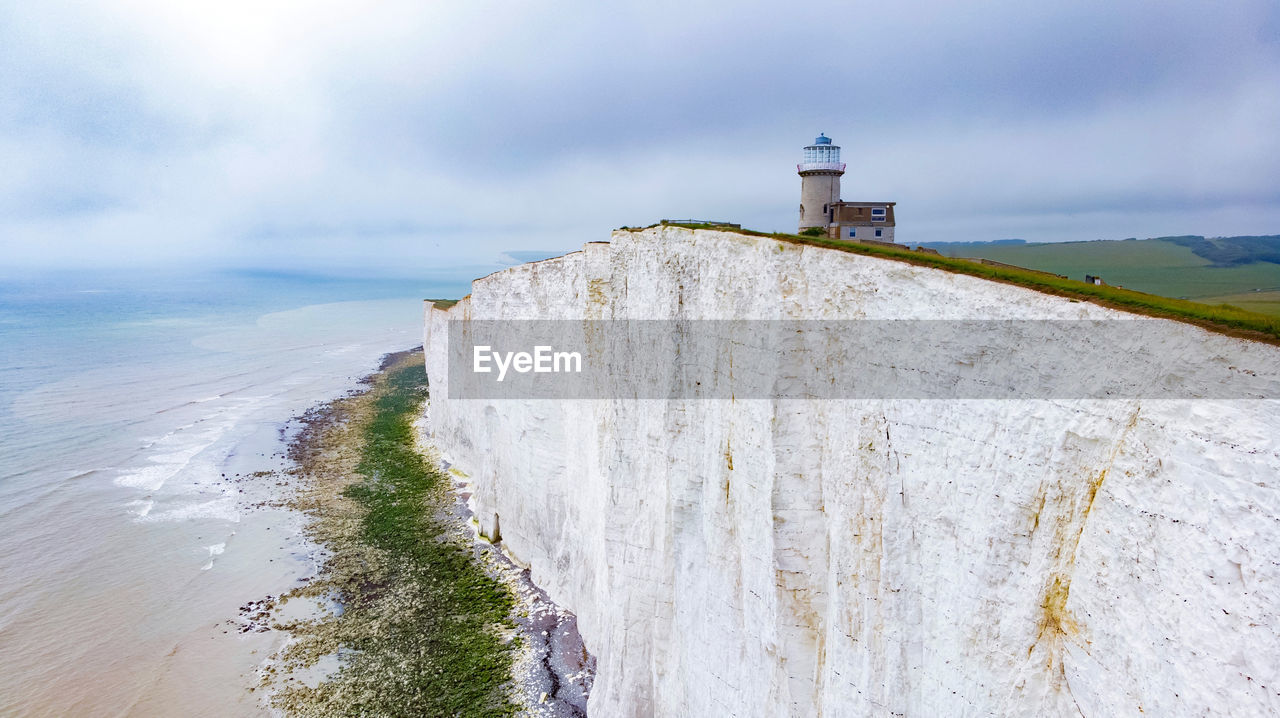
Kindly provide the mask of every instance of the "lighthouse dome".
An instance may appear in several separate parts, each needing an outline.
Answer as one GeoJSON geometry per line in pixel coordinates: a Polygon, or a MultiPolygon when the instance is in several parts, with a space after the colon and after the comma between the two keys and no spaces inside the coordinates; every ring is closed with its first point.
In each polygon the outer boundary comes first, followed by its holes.
{"type": "Polygon", "coordinates": [[[814,145],[830,145],[833,141],[822,133],[819,133],[821,134],[815,139],[814,145]]]}

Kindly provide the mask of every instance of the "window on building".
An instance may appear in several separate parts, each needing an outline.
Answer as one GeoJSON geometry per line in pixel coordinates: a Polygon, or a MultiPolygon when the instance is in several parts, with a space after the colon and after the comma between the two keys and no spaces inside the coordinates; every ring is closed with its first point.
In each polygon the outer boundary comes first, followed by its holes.
{"type": "Polygon", "coordinates": [[[856,228],[852,227],[851,226],[848,230],[848,237],[851,238],[856,238],[856,228]]]}
{"type": "Polygon", "coordinates": [[[875,221],[886,221],[886,208],[872,208],[871,212],[872,220],[875,221]]]}
{"type": "Polygon", "coordinates": [[[879,228],[875,229],[875,235],[873,235],[877,238],[881,238],[883,235],[883,229],[879,228]]]}

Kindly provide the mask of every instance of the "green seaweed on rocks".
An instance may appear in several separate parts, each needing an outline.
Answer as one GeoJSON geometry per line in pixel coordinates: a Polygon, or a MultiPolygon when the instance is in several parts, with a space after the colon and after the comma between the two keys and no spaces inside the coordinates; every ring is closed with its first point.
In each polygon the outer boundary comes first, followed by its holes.
{"type": "Polygon", "coordinates": [[[272,704],[287,714],[309,716],[358,715],[397,716],[511,716],[516,710],[509,693],[514,649],[511,594],[504,585],[485,574],[469,549],[445,523],[448,478],[416,448],[414,422],[427,395],[421,351],[394,356],[366,393],[335,401],[325,412],[309,417],[310,429],[300,438],[295,457],[304,480],[295,505],[310,516],[308,532],[330,554],[318,576],[281,599],[309,598],[334,605],[317,615],[276,624],[292,636],[263,681],[272,692],[272,704]],[[321,676],[307,675],[336,656],[336,667],[321,676]]]}

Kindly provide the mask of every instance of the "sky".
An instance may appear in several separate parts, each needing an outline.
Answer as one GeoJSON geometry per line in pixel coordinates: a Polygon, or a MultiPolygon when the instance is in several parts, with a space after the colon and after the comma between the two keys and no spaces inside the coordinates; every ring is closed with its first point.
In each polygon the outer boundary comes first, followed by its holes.
{"type": "Polygon", "coordinates": [[[0,1],[0,267],[187,266],[410,273],[500,263],[509,252],[573,250],[620,227],[679,217],[723,220],[766,231],[796,230],[801,149],[822,131],[844,148],[843,199],[897,202],[897,241],[1074,240],[1197,234],[1280,234],[1280,2],[1167,0],[915,1],[866,3],[694,2],[409,2],[94,0],[0,1]]]}

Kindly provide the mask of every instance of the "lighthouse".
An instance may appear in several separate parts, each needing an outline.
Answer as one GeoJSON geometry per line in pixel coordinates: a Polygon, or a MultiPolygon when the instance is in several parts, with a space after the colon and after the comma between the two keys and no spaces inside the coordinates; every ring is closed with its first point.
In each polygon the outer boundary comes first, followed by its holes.
{"type": "Polygon", "coordinates": [[[804,148],[803,162],[796,166],[802,182],[799,227],[801,231],[814,227],[827,228],[832,222],[833,205],[840,201],[840,178],[844,174],[845,164],[840,161],[840,147],[833,144],[830,138],[821,133],[812,144],[804,148]]]}
{"type": "Polygon", "coordinates": [[[833,144],[830,138],[821,133],[811,145],[804,147],[803,161],[796,166],[801,179],[801,201],[799,223],[799,232],[816,228],[829,238],[872,243],[891,244],[895,241],[895,202],[858,202],[841,200],[841,179],[846,166],[840,160],[840,147],[833,144]]]}

